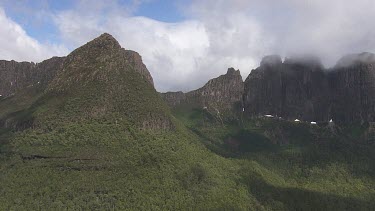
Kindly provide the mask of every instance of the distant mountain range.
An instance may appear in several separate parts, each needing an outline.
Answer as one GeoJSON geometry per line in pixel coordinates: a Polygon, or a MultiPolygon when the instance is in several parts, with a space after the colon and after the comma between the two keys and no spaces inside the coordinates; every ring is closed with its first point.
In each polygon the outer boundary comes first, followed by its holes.
{"type": "MultiPolygon", "coordinates": [[[[203,88],[184,94],[180,92],[169,92],[162,95],[169,105],[174,106],[181,104],[188,104],[221,112],[229,111],[237,113],[244,110],[245,116],[252,117],[262,115],[271,115],[289,119],[299,119],[307,121],[328,121],[332,119],[337,122],[346,123],[357,122],[362,123],[375,121],[375,55],[371,53],[347,55],[339,60],[335,67],[326,70],[317,58],[288,58],[283,62],[278,55],[264,57],[259,67],[251,72],[243,83],[239,73],[233,69],[229,69],[227,74],[211,80],[203,88]]],[[[28,62],[0,61],[0,94],[5,97],[25,88],[39,83],[46,87],[56,75],[59,69],[61,69],[66,57],[55,57],[37,64],[28,62]]],[[[139,54],[135,52],[126,50],[123,57],[128,61],[153,85],[152,77],[143,63],[139,54]]]]}

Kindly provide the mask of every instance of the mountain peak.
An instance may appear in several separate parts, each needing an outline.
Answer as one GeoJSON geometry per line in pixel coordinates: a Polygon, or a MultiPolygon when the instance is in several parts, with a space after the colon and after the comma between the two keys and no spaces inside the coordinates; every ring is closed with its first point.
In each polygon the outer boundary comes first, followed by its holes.
{"type": "Polygon", "coordinates": [[[121,46],[117,40],[111,35],[107,33],[103,33],[103,34],[91,41],[86,44],[92,47],[106,48],[113,49],[117,49],[121,48],[121,46]]]}
{"type": "Polygon", "coordinates": [[[227,75],[240,75],[240,71],[239,70],[235,70],[232,66],[231,68],[228,68],[226,76],[227,75]]]}
{"type": "Polygon", "coordinates": [[[154,88],[151,75],[143,63],[140,55],[133,51],[123,49],[114,37],[105,33],[72,52],[66,59],[61,70],[49,85],[45,95],[60,102],[58,106],[69,106],[73,109],[68,113],[60,113],[70,120],[99,118],[111,118],[114,116],[125,119],[140,128],[145,129],[164,129],[168,130],[173,128],[168,109],[154,88]]]}

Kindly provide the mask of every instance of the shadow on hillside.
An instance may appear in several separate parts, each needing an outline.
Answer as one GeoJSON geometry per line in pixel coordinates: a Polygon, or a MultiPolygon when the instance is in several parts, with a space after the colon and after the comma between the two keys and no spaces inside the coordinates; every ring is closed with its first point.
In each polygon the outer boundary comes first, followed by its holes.
{"type": "Polygon", "coordinates": [[[260,175],[252,175],[244,176],[243,181],[248,186],[249,190],[261,204],[274,208],[276,210],[341,210],[375,210],[375,200],[367,201],[346,197],[316,192],[297,188],[293,188],[277,187],[269,184],[262,179],[260,175]]]}
{"type": "Polygon", "coordinates": [[[283,144],[275,144],[274,142],[258,132],[249,130],[241,129],[230,134],[222,140],[213,140],[212,136],[208,132],[204,132],[190,126],[190,130],[200,137],[203,144],[211,151],[223,157],[229,158],[246,159],[254,159],[260,163],[272,161],[275,165],[282,166],[291,166],[307,168],[318,166],[321,168],[328,168],[333,164],[337,163],[346,165],[354,176],[375,177],[375,169],[372,161],[375,159],[374,146],[363,143],[337,138],[327,139],[323,141],[309,140],[303,140],[307,132],[295,132],[293,139],[300,140],[293,143],[283,144]]]}

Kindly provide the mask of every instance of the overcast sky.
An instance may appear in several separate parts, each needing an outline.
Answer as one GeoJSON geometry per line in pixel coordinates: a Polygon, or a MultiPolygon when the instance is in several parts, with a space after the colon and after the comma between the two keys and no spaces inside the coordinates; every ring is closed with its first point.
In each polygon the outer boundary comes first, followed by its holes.
{"type": "Polygon", "coordinates": [[[314,54],[319,56],[327,67],[331,66],[342,56],[349,53],[375,52],[375,1],[370,0],[230,0],[85,0],[0,0],[0,59],[38,62],[53,56],[63,56],[104,32],[112,34],[124,48],[139,52],[153,77],[158,91],[186,91],[198,88],[210,79],[225,73],[228,67],[240,69],[244,80],[252,69],[257,67],[262,57],[271,54],[278,54],[282,57],[303,54],[314,54]]]}

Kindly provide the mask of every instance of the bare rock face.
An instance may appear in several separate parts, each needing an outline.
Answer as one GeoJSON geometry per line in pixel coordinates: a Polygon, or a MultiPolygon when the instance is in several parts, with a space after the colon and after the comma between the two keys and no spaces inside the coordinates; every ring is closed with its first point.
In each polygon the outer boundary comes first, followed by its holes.
{"type": "Polygon", "coordinates": [[[211,110],[215,112],[240,111],[242,107],[243,81],[239,71],[232,68],[229,68],[226,74],[210,80],[201,88],[187,93],[178,92],[174,92],[162,93],[162,96],[169,106],[174,107],[181,105],[188,105],[192,107],[211,110]]]}
{"type": "Polygon", "coordinates": [[[336,119],[343,122],[375,122],[375,54],[363,53],[362,54],[345,56],[341,59],[329,74],[332,96],[332,116],[336,119]]]}
{"type": "Polygon", "coordinates": [[[332,118],[335,122],[348,123],[358,122],[362,123],[375,121],[375,55],[367,53],[346,56],[339,61],[335,67],[330,70],[325,69],[317,58],[293,58],[287,59],[283,62],[276,56],[265,57],[261,63],[260,67],[252,71],[245,82],[244,101],[245,112],[246,116],[251,117],[268,114],[287,119],[298,119],[306,121],[328,121],[332,118]]]}
{"type": "Polygon", "coordinates": [[[46,87],[49,82],[53,79],[61,67],[66,57],[55,57],[36,64],[32,62],[21,62],[0,60],[0,95],[5,97],[13,94],[19,90],[21,90],[27,87],[37,85],[41,86],[46,87]]]}
{"type": "Polygon", "coordinates": [[[144,64],[142,60],[142,58],[137,52],[129,50],[125,50],[124,54],[126,59],[129,64],[133,66],[133,68],[143,75],[143,77],[153,85],[154,85],[152,76],[151,75],[147,68],[144,64]]]}
{"type": "Polygon", "coordinates": [[[186,94],[180,91],[181,92],[172,92],[162,93],[161,95],[165,101],[170,107],[174,107],[180,105],[180,104],[185,102],[186,100],[186,94]]]}
{"type": "Polygon", "coordinates": [[[288,59],[282,64],[280,57],[272,56],[274,57],[267,57],[261,62],[261,66],[251,72],[245,82],[245,92],[244,97],[245,113],[247,116],[270,115],[287,118],[297,118],[309,121],[324,121],[329,119],[328,110],[329,100],[328,81],[325,75],[324,71],[320,62],[314,59],[288,59]]]}

